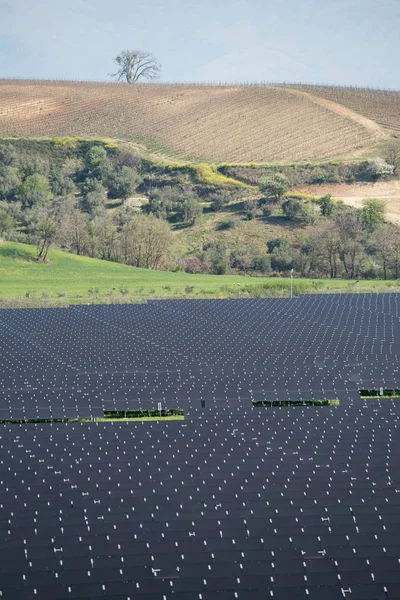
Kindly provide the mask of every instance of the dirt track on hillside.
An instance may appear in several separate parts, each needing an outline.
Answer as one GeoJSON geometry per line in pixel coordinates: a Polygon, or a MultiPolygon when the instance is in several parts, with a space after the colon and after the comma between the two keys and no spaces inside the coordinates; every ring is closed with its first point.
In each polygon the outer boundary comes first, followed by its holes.
{"type": "Polygon", "coordinates": [[[386,202],[388,220],[400,224],[400,180],[393,181],[372,183],[341,184],[301,185],[295,187],[296,191],[317,195],[331,194],[336,199],[341,199],[347,204],[358,208],[361,207],[363,199],[368,198],[377,198],[386,202]]]}
{"type": "Polygon", "coordinates": [[[286,91],[305,97],[315,103],[326,108],[343,117],[352,119],[376,135],[379,140],[387,136],[386,135],[383,129],[380,125],[368,118],[350,109],[345,106],[307,92],[290,88],[285,88],[286,91]]]}

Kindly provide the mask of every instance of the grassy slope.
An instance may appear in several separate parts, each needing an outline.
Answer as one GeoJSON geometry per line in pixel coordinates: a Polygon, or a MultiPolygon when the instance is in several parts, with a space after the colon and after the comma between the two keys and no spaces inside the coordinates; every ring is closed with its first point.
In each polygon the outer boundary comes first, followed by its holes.
{"type": "MultiPolygon", "coordinates": [[[[248,295],[260,295],[289,296],[290,279],[280,278],[227,276],[207,275],[196,275],[139,269],[119,264],[84,257],[80,257],[53,249],[49,254],[50,262],[46,264],[35,263],[35,248],[29,245],[6,242],[0,245],[0,299],[24,297],[27,292],[35,292],[34,297],[40,298],[43,292],[50,292],[53,298],[60,292],[67,292],[68,300],[74,302],[87,302],[90,297],[88,293],[89,288],[97,288],[103,300],[108,299],[105,295],[115,287],[115,294],[119,295],[119,287],[127,287],[131,296],[158,297],[180,297],[185,295],[185,285],[196,286],[192,295],[199,297],[223,297],[236,296],[239,282],[241,293],[248,289],[248,295]],[[171,286],[171,290],[165,290],[162,286],[171,286]]],[[[377,292],[393,291],[400,292],[400,283],[392,281],[365,281],[296,279],[293,283],[294,294],[304,293],[377,292]]],[[[112,302],[114,298],[109,296],[108,300],[112,302]]]]}
{"type": "Polygon", "coordinates": [[[101,294],[111,291],[115,286],[117,295],[121,286],[127,287],[130,293],[137,293],[143,287],[143,295],[148,295],[151,289],[155,289],[157,295],[179,295],[179,291],[184,292],[185,285],[195,286],[195,292],[203,291],[205,295],[218,292],[223,284],[236,286],[238,280],[250,285],[260,283],[267,278],[258,279],[247,277],[207,275],[197,275],[140,269],[116,263],[78,256],[57,250],[50,250],[48,264],[35,263],[35,247],[19,243],[5,242],[0,245],[0,292],[2,298],[23,295],[28,291],[35,291],[39,295],[44,291],[49,291],[55,295],[59,292],[66,291],[70,299],[79,295],[87,297],[89,288],[98,288],[101,294]],[[171,286],[171,290],[163,290],[162,286],[171,286]]]}

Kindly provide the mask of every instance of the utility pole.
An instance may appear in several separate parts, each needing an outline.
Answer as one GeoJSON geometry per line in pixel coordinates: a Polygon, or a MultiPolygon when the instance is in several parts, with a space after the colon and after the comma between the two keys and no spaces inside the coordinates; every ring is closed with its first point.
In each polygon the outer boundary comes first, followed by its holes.
{"type": "Polygon", "coordinates": [[[290,294],[291,300],[293,297],[293,269],[292,267],[290,274],[290,294]]]}

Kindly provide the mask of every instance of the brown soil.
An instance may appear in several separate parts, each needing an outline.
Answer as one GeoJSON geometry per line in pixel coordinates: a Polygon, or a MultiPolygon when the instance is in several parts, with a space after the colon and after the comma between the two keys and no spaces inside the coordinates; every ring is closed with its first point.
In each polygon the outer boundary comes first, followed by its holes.
{"type": "Polygon", "coordinates": [[[315,103],[319,105],[327,108],[333,112],[343,117],[349,118],[355,121],[376,135],[377,139],[381,139],[387,136],[380,125],[368,118],[342,105],[324,98],[318,97],[310,93],[290,88],[284,88],[289,92],[303,96],[315,103]]]}
{"type": "Polygon", "coordinates": [[[365,198],[377,198],[386,202],[388,220],[400,224],[400,180],[372,183],[340,184],[326,184],[316,185],[296,186],[296,191],[321,196],[327,194],[331,194],[334,198],[343,200],[347,204],[359,208],[365,198]]]}
{"type": "Polygon", "coordinates": [[[152,153],[191,160],[196,159],[219,162],[266,162],[283,163],[308,160],[321,160],[356,156],[373,148],[382,134],[378,125],[344,107],[301,91],[270,86],[232,86],[138,85],[132,86],[116,84],[0,80],[0,135],[7,136],[48,138],[61,136],[123,140],[145,148],[152,153]]]}

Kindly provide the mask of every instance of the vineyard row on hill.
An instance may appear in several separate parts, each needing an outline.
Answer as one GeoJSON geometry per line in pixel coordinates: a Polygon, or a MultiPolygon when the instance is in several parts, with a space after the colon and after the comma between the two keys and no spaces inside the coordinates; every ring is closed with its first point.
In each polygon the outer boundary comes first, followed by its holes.
{"type": "MultiPolygon", "coordinates": [[[[316,84],[302,81],[295,82],[275,81],[258,80],[254,81],[222,81],[211,80],[207,81],[194,81],[180,82],[168,81],[140,82],[135,84],[135,87],[153,87],[161,85],[167,87],[283,87],[319,89],[347,90],[377,92],[400,93],[400,89],[392,88],[383,88],[370,86],[342,85],[323,83],[316,84]]],[[[75,84],[105,85],[114,86],[133,87],[125,82],[116,82],[108,80],[62,79],[53,78],[51,79],[35,79],[11,77],[1,77],[0,84],[20,83],[39,84],[55,84],[59,85],[65,83],[66,85],[75,84]]]]}
{"type": "Polygon", "coordinates": [[[122,85],[81,84],[29,82],[7,82],[3,80],[0,84],[0,135],[30,137],[78,136],[83,137],[105,137],[142,143],[151,150],[158,150],[178,157],[223,162],[276,162],[334,158],[349,155],[356,151],[371,147],[375,141],[374,133],[353,120],[343,116],[302,96],[280,88],[259,86],[235,87],[210,87],[166,86],[158,84],[134,86],[122,85]]]}

